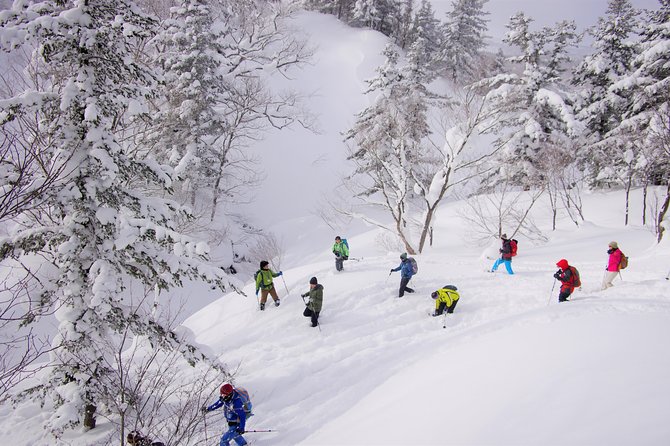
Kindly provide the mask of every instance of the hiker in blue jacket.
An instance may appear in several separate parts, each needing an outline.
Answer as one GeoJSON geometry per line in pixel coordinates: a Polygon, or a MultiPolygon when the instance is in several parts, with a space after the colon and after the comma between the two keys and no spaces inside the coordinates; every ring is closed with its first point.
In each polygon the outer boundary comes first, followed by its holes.
{"type": "Polygon", "coordinates": [[[224,383],[220,389],[220,398],[214,403],[202,409],[205,412],[210,412],[224,406],[224,412],[228,425],[228,430],[223,433],[220,442],[220,446],[229,446],[232,439],[239,446],[247,445],[246,440],[241,436],[245,431],[245,427],[247,416],[244,405],[244,399],[236,389],[229,383],[224,383]]]}
{"type": "Polygon", "coordinates": [[[413,268],[411,263],[408,258],[407,253],[402,253],[400,256],[401,261],[400,265],[396,268],[390,270],[391,273],[397,271],[401,271],[401,278],[399,290],[399,297],[403,297],[405,291],[412,294],[415,290],[407,286],[409,282],[414,274],[413,268]]]}

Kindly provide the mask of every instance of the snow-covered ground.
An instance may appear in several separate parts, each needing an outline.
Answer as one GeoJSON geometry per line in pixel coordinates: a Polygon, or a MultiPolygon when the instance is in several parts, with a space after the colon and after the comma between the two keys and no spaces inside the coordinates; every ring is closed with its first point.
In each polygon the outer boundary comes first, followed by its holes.
{"type": "Polygon", "coordinates": [[[484,271],[493,262],[482,257],[483,248],[468,242],[468,230],[454,214],[458,202],[443,209],[434,248],[417,257],[420,273],[411,281],[417,292],[397,299],[398,273],[389,276],[389,269],[399,264],[398,253],[379,249],[376,230],[350,239],[352,255],[362,260],[345,262],[345,271],[337,273],[327,246],[300,266],[286,270],[277,283],[283,305],[258,312],[251,283],[246,290],[251,298],[229,294],[187,320],[186,325],[198,333],[198,340],[212,347],[230,367],[239,368],[238,382],[250,390],[257,409],[249,428],[278,430],[278,434],[255,434],[254,444],[310,445],[325,444],[662,444],[670,440],[670,426],[663,419],[670,410],[670,356],[666,353],[670,334],[670,282],[664,279],[670,264],[668,242],[658,247],[648,229],[618,225],[605,210],[622,198],[621,192],[585,196],[585,207],[605,219],[594,218],[578,229],[564,221],[548,242],[537,247],[520,238],[520,254],[514,261],[515,276],[484,271]],[[580,270],[583,286],[573,294],[573,301],[559,305],[552,275],[560,258],[566,258],[580,270]],[[600,291],[608,244],[615,239],[632,262],[610,290],[600,291]],[[427,315],[434,305],[429,293],[447,283],[458,285],[462,298],[454,314],[445,320],[427,315]],[[310,328],[300,295],[307,291],[312,274],[325,286],[321,330],[310,328]]]}
{"type": "MultiPolygon", "coordinates": [[[[514,261],[515,276],[488,273],[499,244],[477,246],[466,224],[457,215],[462,203],[452,201],[438,212],[434,246],[418,257],[419,273],[410,284],[417,292],[397,299],[399,273],[388,274],[399,262],[399,251],[385,248],[379,232],[356,222],[332,229],[315,214],[327,193],[340,182],[338,174],[346,168],[341,136],[367,101],[360,93],[379,62],[385,39],[373,32],[347,29],[332,17],[305,13],[296,20],[319,48],[315,64],[294,75],[307,92],[315,92],[313,108],[321,117],[322,134],[315,136],[297,129],[270,136],[259,148],[269,180],[253,206],[258,222],[279,234],[285,246],[284,276],[275,280],[283,304],[258,312],[250,276],[244,289],[248,297],[232,294],[210,299],[201,288],[182,291],[195,308],[215,300],[186,320],[185,325],[195,332],[198,341],[210,347],[230,368],[239,370],[235,381],[249,390],[256,408],[247,429],[273,429],[277,433],[250,433],[245,436],[256,445],[401,445],[526,444],[669,445],[670,377],[670,281],[664,279],[670,268],[670,241],[657,246],[650,230],[639,225],[641,191],[634,191],[631,226],[623,227],[623,192],[595,193],[584,195],[585,222],[579,226],[560,219],[558,231],[550,231],[547,207],[539,204],[532,215],[549,240],[541,245],[519,237],[519,254],[514,261]],[[560,258],[566,258],[580,270],[583,285],[572,301],[559,305],[552,275],[560,258]],[[302,314],[304,306],[301,296],[313,275],[325,286],[320,329],[311,328],[302,314]],[[608,243],[614,239],[631,260],[611,290],[600,291],[608,243]],[[457,285],[462,296],[455,313],[445,320],[427,315],[434,308],[430,293],[445,284],[457,285]],[[335,234],[349,238],[352,258],[338,274],[330,250],[335,234]]],[[[26,445],[47,444],[39,430],[40,416],[35,406],[17,412],[6,406],[0,411],[0,444],[26,445]]],[[[101,419],[98,430],[75,435],[60,444],[92,446],[110,424],[101,419]]],[[[208,445],[216,445],[224,423],[219,416],[211,416],[208,445]]]]}

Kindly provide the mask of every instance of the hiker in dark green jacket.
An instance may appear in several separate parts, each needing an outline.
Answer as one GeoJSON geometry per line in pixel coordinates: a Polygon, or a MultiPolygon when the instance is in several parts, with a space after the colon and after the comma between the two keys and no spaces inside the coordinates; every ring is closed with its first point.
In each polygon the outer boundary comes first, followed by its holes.
{"type": "Polygon", "coordinates": [[[272,278],[284,275],[282,271],[275,273],[269,269],[269,262],[265,261],[260,261],[260,269],[255,274],[256,294],[257,298],[260,290],[261,292],[260,302],[259,306],[260,310],[264,310],[268,294],[272,296],[275,306],[280,306],[280,300],[275,289],[272,278]]]}
{"type": "Polygon", "coordinates": [[[323,287],[320,283],[319,285],[316,277],[312,277],[309,282],[310,286],[310,291],[301,295],[303,299],[308,296],[310,301],[306,302],[306,307],[303,313],[304,317],[311,317],[311,327],[317,327],[319,314],[322,308],[323,292],[323,287]]]}

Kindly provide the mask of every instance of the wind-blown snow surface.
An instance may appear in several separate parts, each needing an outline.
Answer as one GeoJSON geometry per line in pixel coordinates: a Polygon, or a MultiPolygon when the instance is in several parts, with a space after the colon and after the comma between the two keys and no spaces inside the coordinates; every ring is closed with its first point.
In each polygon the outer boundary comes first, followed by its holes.
{"type": "MultiPolygon", "coordinates": [[[[252,283],[245,290],[250,298],[229,294],[186,321],[201,342],[210,346],[232,368],[239,368],[236,382],[250,390],[256,409],[248,429],[277,429],[277,434],[247,434],[256,445],[529,444],[667,444],[670,439],[670,426],[665,418],[670,411],[670,357],[667,345],[670,335],[670,282],[663,279],[670,265],[668,243],[657,247],[652,233],[641,227],[622,228],[620,216],[605,211],[621,208],[622,193],[586,195],[587,222],[578,228],[565,220],[546,244],[536,246],[521,237],[513,275],[485,272],[492,262],[469,239],[468,230],[456,216],[457,202],[442,209],[436,233],[436,245],[418,258],[419,273],[410,284],[417,292],[397,299],[398,273],[388,274],[399,262],[398,255],[380,249],[376,230],[349,239],[353,256],[362,260],[346,262],[343,273],[336,273],[327,242],[312,240],[315,255],[305,258],[304,266],[288,269],[276,282],[283,304],[257,312],[252,283]],[[564,257],[580,269],[583,285],[571,302],[557,304],[558,287],[552,289],[556,261],[564,257]],[[309,277],[315,275],[325,288],[320,330],[311,328],[301,313],[304,307],[300,294],[307,291],[309,277]],[[611,290],[600,291],[607,255],[607,244],[615,239],[632,261],[611,290]],[[429,293],[446,284],[457,284],[462,296],[455,313],[445,320],[428,316],[434,305],[429,293]]],[[[495,254],[498,246],[497,240],[487,252],[495,254]]]]}

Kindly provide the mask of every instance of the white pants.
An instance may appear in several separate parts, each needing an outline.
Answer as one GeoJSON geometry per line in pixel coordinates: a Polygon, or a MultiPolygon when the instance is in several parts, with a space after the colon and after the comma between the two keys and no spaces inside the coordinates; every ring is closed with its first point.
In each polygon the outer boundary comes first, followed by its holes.
{"type": "Polygon", "coordinates": [[[608,288],[613,286],[613,281],[616,277],[618,275],[618,271],[606,271],[605,274],[601,290],[604,290],[608,288]]]}

